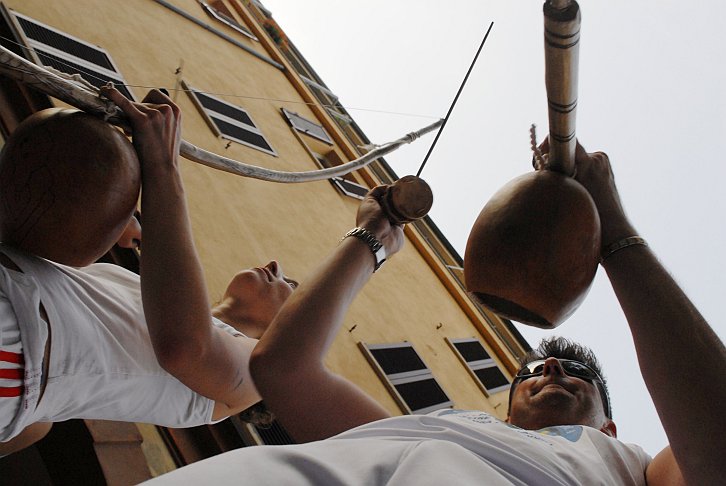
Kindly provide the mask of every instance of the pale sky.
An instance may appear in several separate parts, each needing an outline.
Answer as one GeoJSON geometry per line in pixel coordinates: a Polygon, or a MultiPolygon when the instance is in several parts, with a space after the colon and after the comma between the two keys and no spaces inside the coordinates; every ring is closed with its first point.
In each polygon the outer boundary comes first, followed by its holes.
{"type": "MultiPolygon", "coordinates": [[[[422,174],[433,188],[435,201],[430,215],[462,256],[473,221],[489,197],[512,178],[531,170],[528,128],[536,122],[540,141],[548,133],[544,81],[541,1],[519,0],[365,0],[262,0],[286,33],[375,144],[389,141],[444,116],[490,22],[495,25],[456,108],[422,174]],[[384,112],[406,113],[412,116],[392,115],[384,112]]],[[[726,339],[726,311],[722,303],[726,281],[726,231],[724,227],[726,199],[721,188],[726,176],[721,144],[726,130],[726,69],[726,2],[703,0],[695,7],[671,0],[609,1],[581,0],[582,17],[577,135],[587,150],[609,153],[623,202],[632,221],[722,339],[726,339]]],[[[534,347],[541,337],[552,334],[567,336],[591,347],[601,359],[609,383],[620,440],[639,444],[654,455],[668,443],[640,375],[629,330],[604,273],[601,269],[584,304],[569,320],[551,332],[521,325],[517,327],[534,347]]],[[[433,134],[385,158],[399,175],[415,174],[433,139],[433,134]]],[[[692,356],[673,356],[675,367],[680,359],[698,359],[692,356]]]]}

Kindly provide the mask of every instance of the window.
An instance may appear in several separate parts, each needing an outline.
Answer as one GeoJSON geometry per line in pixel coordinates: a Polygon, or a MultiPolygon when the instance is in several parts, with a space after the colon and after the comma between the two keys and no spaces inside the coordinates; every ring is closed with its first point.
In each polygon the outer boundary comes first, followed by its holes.
{"type": "Polygon", "coordinates": [[[125,87],[127,83],[116,67],[107,51],[76,38],[14,11],[7,10],[17,39],[31,49],[31,59],[37,64],[50,67],[67,74],[79,74],[88,82],[96,87],[101,87],[109,81],[113,82],[121,92],[129,98],[134,99],[129,90],[125,87]]]}
{"type": "Polygon", "coordinates": [[[489,355],[483,346],[478,340],[473,338],[457,339],[445,339],[457,355],[484,393],[488,395],[509,389],[510,382],[499,369],[496,363],[489,355]]]}
{"type": "Polygon", "coordinates": [[[197,0],[206,13],[215,19],[231,28],[241,34],[253,40],[258,41],[257,37],[245,27],[235,20],[221,1],[212,1],[211,4],[201,0],[197,0]]]}
{"type": "Polygon", "coordinates": [[[443,408],[452,407],[453,403],[440,386],[428,368],[410,343],[404,343],[371,345],[359,343],[360,348],[376,372],[383,381],[404,413],[426,413],[443,408]]]}
{"type": "MultiPolygon", "coordinates": [[[[328,179],[333,186],[342,194],[357,199],[362,200],[369,191],[369,188],[356,182],[351,173],[338,176],[328,179]]],[[[328,168],[337,166],[342,164],[343,162],[334,150],[330,150],[325,156],[313,151],[305,144],[308,149],[315,158],[321,168],[328,168]]]]}
{"type": "Polygon", "coordinates": [[[285,108],[281,108],[282,113],[292,127],[298,131],[322,141],[328,144],[332,145],[333,141],[325,131],[322,125],[315,123],[303,117],[296,113],[289,111],[285,108]]]}
{"type": "Polygon", "coordinates": [[[250,424],[247,425],[254,430],[253,436],[255,436],[256,443],[260,445],[281,445],[296,444],[294,440],[280,424],[276,419],[269,427],[261,427],[250,424]]]}
{"type": "Polygon", "coordinates": [[[343,194],[347,196],[362,200],[369,191],[368,188],[355,182],[339,177],[334,177],[330,179],[331,184],[343,194]]]}
{"type": "Polygon", "coordinates": [[[216,97],[197,90],[184,83],[186,89],[214,132],[219,136],[265,152],[272,155],[277,155],[246,111],[240,107],[226,102],[216,97]]]}

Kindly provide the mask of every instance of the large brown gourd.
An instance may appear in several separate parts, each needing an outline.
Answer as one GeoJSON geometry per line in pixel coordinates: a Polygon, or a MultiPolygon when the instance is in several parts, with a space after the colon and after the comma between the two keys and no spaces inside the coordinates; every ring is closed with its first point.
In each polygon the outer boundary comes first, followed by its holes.
{"type": "Polygon", "coordinates": [[[575,171],[575,119],[577,100],[577,71],[580,21],[579,7],[575,1],[562,0],[545,2],[545,58],[550,130],[547,168],[523,175],[510,182],[492,197],[482,210],[471,231],[465,252],[464,269],[467,290],[483,305],[503,317],[542,328],[554,328],[570,316],[578,307],[587,294],[597,269],[600,252],[600,222],[595,204],[586,189],[571,177],[575,171]]]}
{"type": "Polygon", "coordinates": [[[74,266],[84,266],[94,262],[112,247],[128,224],[138,201],[141,178],[140,166],[134,147],[120,131],[101,119],[77,110],[52,108],[35,113],[20,124],[8,140],[0,156],[0,241],[56,262],[74,266]]]}

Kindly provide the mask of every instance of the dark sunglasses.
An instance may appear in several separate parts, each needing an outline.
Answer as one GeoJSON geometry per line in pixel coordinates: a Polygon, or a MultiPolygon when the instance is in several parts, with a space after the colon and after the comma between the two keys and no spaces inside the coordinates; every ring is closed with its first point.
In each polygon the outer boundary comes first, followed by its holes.
{"type": "MultiPolygon", "coordinates": [[[[596,385],[601,395],[606,416],[611,419],[611,411],[609,398],[604,386],[604,381],[596,371],[584,363],[575,360],[563,359],[557,359],[561,367],[567,375],[591,382],[596,385]]],[[[513,389],[516,384],[529,378],[542,375],[544,370],[545,360],[536,360],[526,364],[519,370],[515,376],[510,393],[510,403],[513,389]]]]}

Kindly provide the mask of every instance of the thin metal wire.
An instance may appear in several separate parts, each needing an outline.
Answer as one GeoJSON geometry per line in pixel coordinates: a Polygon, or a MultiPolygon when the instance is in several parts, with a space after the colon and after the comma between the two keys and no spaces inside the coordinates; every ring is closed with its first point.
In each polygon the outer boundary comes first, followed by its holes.
{"type": "MultiPolygon", "coordinates": [[[[33,88],[89,113],[95,114],[112,123],[121,126],[127,125],[121,110],[108,100],[101,99],[95,91],[90,90],[72,80],[57,75],[0,46],[0,73],[33,88]]],[[[374,160],[395,150],[404,144],[410,143],[422,135],[439,128],[443,120],[438,121],[378,148],[355,160],[336,167],[299,173],[276,171],[250,165],[206,151],[184,140],[181,141],[180,154],[185,158],[217,169],[236,174],[274,182],[304,182],[325,179],[345,174],[366,165],[374,160]]]]}
{"type": "Polygon", "coordinates": [[[452,103],[445,117],[442,125],[438,132],[416,175],[418,177],[421,173],[429,158],[440,136],[443,131],[457,101],[464,87],[473,68],[493,26],[493,22],[491,22],[483,39],[466,74],[452,103]]]}
{"type": "MultiPolygon", "coordinates": [[[[340,108],[336,105],[330,104],[309,102],[283,99],[252,96],[196,90],[198,92],[214,96],[222,96],[232,98],[238,98],[259,101],[268,101],[311,106],[321,106],[325,108],[335,109],[340,108]]],[[[391,115],[433,119],[437,119],[438,116],[373,109],[346,106],[342,107],[347,111],[361,111],[391,115]]],[[[107,79],[99,77],[91,72],[85,70],[81,67],[72,65],[59,58],[54,58],[55,62],[70,68],[88,78],[92,78],[105,83],[107,79]]],[[[31,53],[33,49],[4,36],[0,36],[0,40],[5,41],[18,47],[31,53]]],[[[158,89],[160,86],[147,86],[143,84],[131,84],[115,83],[116,86],[123,86],[129,88],[154,89],[158,89]]],[[[193,90],[185,89],[164,87],[170,92],[180,92],[189,93],[193,90]]],[[[69,73],[62,72],[63,76],[69,73]]]]}

